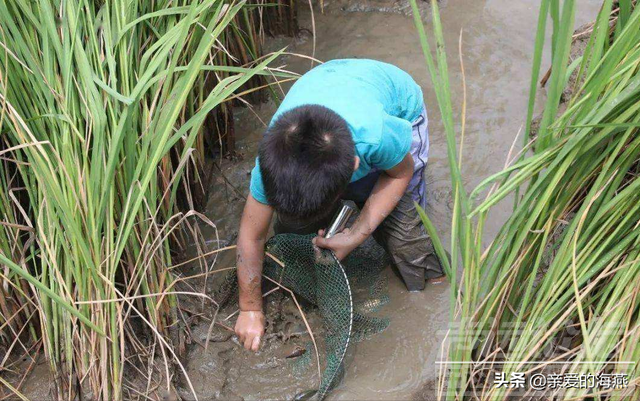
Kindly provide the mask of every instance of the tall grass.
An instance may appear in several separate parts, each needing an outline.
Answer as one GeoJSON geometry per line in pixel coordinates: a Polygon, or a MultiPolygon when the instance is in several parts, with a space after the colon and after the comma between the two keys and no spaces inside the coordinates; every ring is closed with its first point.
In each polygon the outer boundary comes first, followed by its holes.
{"type": "Polygon", "coordinates": [[[124,363],[140,353],[148,335],[167,365],[179,362],[171,344],[171,332],[177,330],[173,278],[167,268],[171,263],[171,239],[189,213],[177,213],[176,200],[181,179],[194,154],[208,114],[258,74],[274,74],[264,70],[280,53],[262,57],[254,53],[251,66],[229,67],[213,63],[230,56],[223,42],[237,26],[232,23],[248,9],[246,3],[217,0],[172,1],[9,0],[0,2],[0,211],[1,215],[0,234],[0,335],[8,351],[19,349],[26,351],[40,340],[56,382],[57,398],[84,397],[111,401],[122,397],[124,363]]]}
{"type": "MultiPolygon", "coordinates": [[[[455,198],[451,243],[454,256],[450,272],[454,290],[455,327],[450,335],[449,370],[443,373],[442,389],[451,400],[473,395],[477,399],[498,400],[515,394],[513,388],[495,387],[492,374],[503,371],[508,379],[513,372],[544,373],[557,372],[599,375],[615,372],[628,374],[629,387],[618,390],[578,388],[548,391],[544,397],[556,396],[565,399],[582,399],[597,391],[606,399],[634,399],[638,397],[639,367],[640,305],[640,178],[640,11],[632,1],[604,1],[583,55],[576,60],[569,60],[576,1],[541,0],[526,126],[527,138],[523,151],[506,169],[487,178],[468,196],[461,184],[455,132],[453,128],[444,43],[435,1],[433,11],[434,38],[437,43],[437,63],[433,62],[424,29],[413,0],[416,21],[445,124],[455,198]],[[548,19],[552,27],[552,67],[539,128],[531,140],[534,104],[548,19]],[[484,224],[492,207],[509,196],[514,199],[515,209],[487,249],[482,248],[484,224]],[[462,276],[458,279],[456,261],[461,260],[462,276]],[[569,98],[563,99],[564,90],[571,89],[569,98]],[[575,83],[567,89],[570,75],[575,83]]],[[[432,223],[423,215],[426,226],[434,231],[432,223]]]]}

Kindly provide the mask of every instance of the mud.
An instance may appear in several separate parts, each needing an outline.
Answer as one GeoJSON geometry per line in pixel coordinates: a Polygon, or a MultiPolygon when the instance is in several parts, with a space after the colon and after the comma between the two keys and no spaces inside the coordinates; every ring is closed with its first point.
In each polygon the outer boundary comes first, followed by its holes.
{"type": "MultiPolygon", "coordinates": [[[[459,114],[462,101],[461,73],[457,53],[459,37],[462,31],[462,49],[467,86],[466,125],[463,166],[465,184],[471,189],[484,177],[502,168],[518,131],[525,119],[538,2],[533,0],[515,2],[507,0],[450,0],[440,5],[448,51],[454,103],[459,114]]],[[[447,284],[431,285],[422,293],[408,293],[398,278],[387,268],[390,302],[381,312],[392,319],[387,330],[352,348],[342,383],[328,398],[338,400],[383,399],[435,399],[438,365],[449,319],[449,289],[447,284]]],[[[427,176],[430,214],[446,243],[452,203],[446,155],[446,144],[417,36],[404,1],[336,1],[324,2],[324,12],[315,8],[316,26],[315,57],[321,60],[351,57],[366,57],[394,63],[410,73],[423,88],[430,117],[431,148],[427,176]]],[[[270,300],[267,311],[270,322],[266,347],[257,355],[243,351],[233,340],[211,344],[205,353],[199,345],[192,349],[189,370],[202,398],[291,399],[299,390],[316,386],[318,377],[312,366],[301,372],[284,354],[308,341],[304,334],[291,338],[279,334],[283,324],[300,325],[299,313],[287,297],[270,300]]],[[[207,213],[216,223],[219,236],[229,242],[234,242],[243,198],[248,192],[248,180],[264,125],[276,109],[272,101],[253,110],[241,110],[236,116],[240,160],[223,164],[215,185],[219,188],[210,200],[207,213]]],[[[495,234],[508,214],[512,204],[507,200],[497,208],[487,225],[488,238],[495,234]]],[[[584,1],[580,3],[576,27],[592,20],[599,7],[598,1],[584,1]]],[[[292,43],[289,51],[310,55],[314,53],[313,40],[307,35],[292,43]]],[[[310,61],[291,56],[283,61],[287,69],[302,73],[311,67],[310,61]]],[[[322,330],[312,308],[304,308],[313,322],[312,330],[322,330]]],[[[291,44],[285,39],[279,37],[270,44],[274,49],[291,44]]],[[[309,13],[301,12],[301,24],[311,30],[309,13]]],[[[428,15],[428,3],[422,3],[422,15],[428,15]]],[[[286,85],[279,94],[286,93],[286,85]]]]}
{"type": "MultiPolygon", "coordinates": [[[[448,0],[441,3],[441,14],[449,57],[452,94],[458,122],[463,96],[457,49],[461,32],[467,96],[463,167],[465,185],[470,189],[488,175],[501,169],[525,117],[539,0],[448,0]]],[[[289,296],[279,291],[266,297],[267,331],[262,350],[256,354],[244,351],[229,329],[234,326],[236,305],[232,303],[215,313],[215,307],[198,299],[182,299],[183,313],[189,325],[184,362],[199,399],[291,399],[297,392],[318,386],[318,373],[309,351],[300,351],[310,343],[299,311],[289,296]],[[218,323],[209,331],[210,322],[214,314],[218,323]]],[[[318,6],[314,8],[316,35],[315,45],[309,34],[312,28],[309,10],[301,3],[300,24],[305,28],[298,39],[276,38],[266,45],[274,49],[289,46],[288,51],[314,56],[321,60],[351,57],[372,58],[393,63],[410,73],[423,88],[430,119],[430,156],[427,174],[429,204],[428,211],[447,247],[452,201],[444,138],[434,93],[430,88],[428,75],[407,2],[392,0],[326,0],[323,13],[318,6]]],[[[447,284],[431,285],[421,293],[409,293],[390,269],[385,269],[391,302],[379,312],[391,319],[390,328],[351,348],[347,361],[347,370],[339,387],[329,395],[329,399],[342,400],[383,399],[387,400],[434,399],[441,349],[449,321],[449,288],[447,284]]],[[[199,225],[201,242],[188,252],[204,252],[235,243],[239,219],[248,189],[249,176],[263,129],[276,108],[274,101],[250,109],[236,111],[237,154],[214,169],[215,176],[206,214],[216,225],[199,225]]],[[[187,275],[234,266],[234,256],[231,250],[181,273],[187,275]]],[[[578,5],[576,27],[593,20],[601,3],[597,0],[581,0],[578,5]]],[[[496,233],[512,207],[508,200],[498,206],[487,222],[487,239],[496,233]]],[[[280,61],[290,70],[303,73],[311,67],[310,60],[290,56],[280,61]]],[[[192,283],[190,290],[213,294],[221,274],[213,274],[209,280],[192,283]]],[[[322,324],[313,307],[302,305],[315,336],[322,336],[322,324]]],[[[46,372],[28,379],[37,386],[26,395],[37,394],[46,384],[46,372]]],[[[178,379],[177,392],[183,399],[193,399],[183,379],[178,379]]],[[[422,14],[428,21],[428,2],[421,2],[422,14]]],[[[276,90],[282,98],[289,84],[276,90]]],[[[550,65],[546,58],[542,67],[550,65]]]]}
{"type": "MultiPolygon", "coordinates": [[[[268,323],[261,350],[257,353],[245,352],[230,330],[217,324],[210,333],[208,324],[196,325],[192,331],[193,344],[187,354],[187,371],[199,398],[204,400],[215,399],[228,400],[239,399],[281,399],[283,386],[291,396],[310,388],[309,383],[318,381],[318,373],[307,349],[309,338],[299,312],[291,298],[278,291],[268,296],[265,306],[268,323]]],[[[322,322],[310,307],[305,313],[310,325],[315,328],[314,335],[322,336],[322,322]]],[[[219,315],[221,324],[233,326],[234,318],[227,322],[224,318],[236,310],[237,304],[233,303],[229,307],[222,310],[219,315]]],[[[180,396],[186,400],[195,399],[184,384],[178,388],[180,396]]]]}
{"type": "MultiPolygon", "coordinates": [[[[362,0],[358,1],[342,0],[336,0],[332,1],[324,1],[324,10],[329,11],[341,11],[346,13],[363,12],[393,13],[408,16],[412,16],[412,9],[409,1],[401,0],[362,0]]],[[[430,11],[430,0],[418,0],[417,3],[422,16],[427,17],[430,11]]],[[[441,8],[446,5],[447,0],[437,0],[441,8]]]]}

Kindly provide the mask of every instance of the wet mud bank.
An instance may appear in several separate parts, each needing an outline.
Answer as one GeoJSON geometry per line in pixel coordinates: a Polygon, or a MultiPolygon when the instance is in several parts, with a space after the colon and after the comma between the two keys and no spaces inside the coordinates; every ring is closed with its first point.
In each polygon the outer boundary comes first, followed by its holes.
{"type": "MultiPolygon", "coordinates": [[[[467,83],[467,116],[463,163],[467,187],[473,187],[488,175],[501,169],[525,117],[538,2],[529,0],[515,2],[507,0],[449,0],[440,4],[448,51],[454,104],[461,105],[463,90],[457,51],[460,39],[467,83]]],[[[262,350],[256,354],[244,351],[230,330],[234,324],[237,305],[234,299],[215,313],[192,299],[183,299],[195,311],[190,330],[193,340],[186,350],[186,369],[200,399],[291,399],[301,391],[317,387],[319,378],[314,355],[308,349],[310,338],[298,308],[286,292],[276,291],[266,297],[267,329],[262,350]],[[209,327],[214,314],[218,323],[209,327]]],[[[376,59],[392,63],[409,72],[422,87],[430,117],[430,152],[427,172],[429,213],[446,244],[448,240],[452,201],[446,155],[446,144],[439,120],[435,95],[431,89],[415,29],[405,2],[386,0],[342,1],[325,1],[324,12],[314,8],[316,39],[311,38],[311,14],[301,6],[300,23],[303,29],[297,39],[275,38],[267,45],[275,50],[287,45],[290,52],[313,56],[320,60],[355,57],[376,59]]],[[[386,330],[352,347],[346,361],[346,371],[340,384],[327,398],[338,400],[392,399],[399,400],[435,400],[439,361],[444,359],[442,347],[449,327],[449,287],[445,284],[427,286],[424,292],[408,293],[391,268],[382,272],[388,286],[389,302],[379,312],[391,320],[386,330]]],[[[238,150],[232,160],[224,159],[215,170],[215,176],[206,214],[216,226],[201,225],[201,252],[235,243],[239,221],[259,141],[265,126],[276,109],[276,103],[272,101],[252,109],[242,109],[235,113],[238,150]]],[[[206,266],[195,266],[184,275],[197,273],[204,268],[213,271],[235,266],[234,255],[231,251],[208,260],[206,266]]],[[[314,306],[302,303],[302,309],[316,338],[323,335],[322,321],[314,306]]],[[[600,2],[589,0],[579,4],[577,27],[589,21],[596,15],[600,2]]],[[[302,74],[312,66],[309,59],[287,55],[280,63],[289,70],[302,74]]],[[[512,207],[507,200],[496,212],[486,229],[495,234],[512,207]]],[[[213,274],[204,287],[209,294],[215,294],[223,274],[213,274]]],[[[177,389],[183,399],[193,399],[183,380],[177,389]]],[[[275,88],[281,98],[291,83],[275,88]]],[[[424,19],[428,20],[428,6],[426,2],[421,5],[424,19]]]]}

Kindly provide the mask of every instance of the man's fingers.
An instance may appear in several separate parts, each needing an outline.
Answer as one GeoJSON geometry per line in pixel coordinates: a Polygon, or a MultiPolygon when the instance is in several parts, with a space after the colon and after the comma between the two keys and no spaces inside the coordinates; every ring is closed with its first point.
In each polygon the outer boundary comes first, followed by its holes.
{"type": "Polygon", "coordinates": [[[324,247],[326,247],[326,240],[324,237],[325,230],[324,229],[320,229],[319,231],[318,229],[318,236],[313,238],[312,241],[313,244],[317,246],[324,247]]]}
{"type": "Polygon", "coordinates": [[[328,240],[322,237],[316,237],[313,239],[313,243],[317,246],[322,248],[326,248],[328,240]]]}
{"type": "Polygon", "coordinates": [[[253,339],[251,336],[247,336],[244,342],[244,348],[248,350],[251,350],[252,348],[252,343],[253,339]]]}
{"type": "Polygon", "coordinates": [[[251,350],[255,352],[256,352],[259,350],[260,344],[261,339],[260,336],[257,336],[253,338],[253,341],[251,346],[251,350]]]}

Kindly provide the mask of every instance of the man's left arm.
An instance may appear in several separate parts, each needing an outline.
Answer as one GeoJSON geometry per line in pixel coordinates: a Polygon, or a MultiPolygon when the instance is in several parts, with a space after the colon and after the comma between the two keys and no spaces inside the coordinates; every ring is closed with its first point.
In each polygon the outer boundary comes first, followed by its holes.
{"type": "Polygon", "coordinates": [[[406,191],[413,174],[414,164],[411,154],[407,153],[401,162],[392,168],[385,171],[381,174],[354,225],[329,239],[322,238],[323,230],[319,232],[320,236],[313,239],[314,244],[320,247],[333,250],[340,261],[366,240],[393,210],[406,191]]]}

